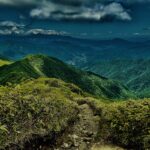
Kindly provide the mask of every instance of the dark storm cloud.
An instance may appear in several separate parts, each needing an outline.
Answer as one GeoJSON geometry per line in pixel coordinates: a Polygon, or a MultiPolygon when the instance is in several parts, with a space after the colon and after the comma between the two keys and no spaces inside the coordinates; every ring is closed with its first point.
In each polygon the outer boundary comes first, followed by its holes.
{"type": "Polygon", "coordinates": [[[3,5],[8,5],[21,7],[26,5],[33,6],[33,7],[29,12],[30,17],[40,19],[49,19],[64,20],[62,19],[69,20],[91,20],[98,21],[105,20],[105,18],[111,18],[119,20],[128,21],[132,20],[132,18],[130,14],[130,8],[126,8],[121,4],[124,3],[144,2],[149,2],[150,0],[0,0],[0,4],[3,5]]]}
{"type": "Polygon", "coordinates": [[[26,4],[31,5],[29,4],[39,5],[41,3],[50,1],[54,3],[57,3],[67,5],[74,5],[78,6],[84,4],[93,3],[97,3],[112,2],[122,2],[127,3],[142,2],[150,2],[150,0],[0,0],[0,4],[13,5],[21,5],[26,4]]]}

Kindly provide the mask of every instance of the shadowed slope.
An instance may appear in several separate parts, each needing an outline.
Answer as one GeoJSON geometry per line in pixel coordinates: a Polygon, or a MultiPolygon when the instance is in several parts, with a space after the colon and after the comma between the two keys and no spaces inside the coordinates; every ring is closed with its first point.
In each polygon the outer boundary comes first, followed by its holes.
{"type": "Polygon", "coordinates": [[[105,76],[112,79],[120,81],[132,90],[136,92],[138,93],[136,94],[142,97],[150,97],[150,76],[149,78],[150,72],[150,59],[140,59],[134,60],[136,59],[130,60],[132,59],[123,60],[119,59],[121,60],[103,61],[99,62],[95,64],[88,64],[86,68],[84,69],[89,70],[90,70],[94,72],[105,76]]]}

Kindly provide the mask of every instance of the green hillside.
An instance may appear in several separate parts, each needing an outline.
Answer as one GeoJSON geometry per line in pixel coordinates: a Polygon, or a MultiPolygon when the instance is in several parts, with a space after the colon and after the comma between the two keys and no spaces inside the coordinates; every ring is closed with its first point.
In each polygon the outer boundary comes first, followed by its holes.
{"type": "Polygon", "coordinates": [[[1,55],[0,56],[0,67],[4,65],[7,65],[11,63],[11,61],[10,61],[1,55]]]}
{"type": "Polygon", "coordinates": [[[118,82],[111,80],[92,73],[90,72],[85,72],[81,70],[75,68],[71,66],[69,66],[61,61],[55,58],[50,57],[41,55],[32,55],[34,56],[29,56],[21,60],[7,66],[2,66],[0,69],[0,82],[3,86],[4,85],[8,82],[13,83],[19,83],[24,80],[33,78],[46,77],[61,79],[62,80],[69,83],[73,83],[82,89],[82,90],[95,96],[109,98],[115,99],[116,98],[127,98],[132,96],[132,95],[128,89],[124,86],[118,82]]]}
{"type": "Polygon", "coordinates": [[[142,150],[149,149],[150,145],[149,130],[149,114],[150,102],[148,99],[136,101],[113,102],[105,103],[100,99],[97,100],[89,97],[87,98],[80,88],[72,84],[69,84],[57,79],[42,78],[32,80],[23,82],[15,87],[11,85],[10,86],[0,87],[0,149],[24,149],[22,150],[31,149],[39,149],[43,150],[52,149],[76,149],[83,150],[83,144],[85,150],[90,148],[96,142],[116,145],[128,149],[140,149],[142,150]]]}
{"type": "Polygon", "coordinates": [[[15,150],[18,148],[14,146],[17,145],[20,147],[26,142],[34,137],[34,135],[43,136],[48,134],[50,139],[53,133],[61,132],[67,126],[69,122],[73,121],[77,116],[77,112],[78,112],[76,103],[71,101],[73,99],[70,97],[81,97],[80,93],[81,91],[79,88],[73,85],[65,83],[62,81],[55,79],[38,79],[38,80],[26,82],[16,86],[15,88],[9,87],[0,87],[0,116],[1,120],[0,121],[0,149],[3,149],[4,147],[11,146],[7,149],[12,149],[11,145],[13,145],[15,150]]]}
{"type": "Polygon", "coordinates": [[[150,72],[150,60],[148,59],[144,59],[146,60],[140,59],[132,60],[128,59],[130,60],[120,60],[106,61],[102,61],[95,64],[87,64],[87,67],[83,68],[86,70],[89,70],[107,77],[112,79],[120,81],[128,87],[133,91],[137,93],[137,95],[141,96],[142,97],[150,97],[150,76],[149,78],[150,72]]]}
{"type": "Polygon", "coordinates": [[[11,62],[5,60],[1,60],[0,58],[0,67],[4,65],[7,65],[11,63],[11,62]]]}

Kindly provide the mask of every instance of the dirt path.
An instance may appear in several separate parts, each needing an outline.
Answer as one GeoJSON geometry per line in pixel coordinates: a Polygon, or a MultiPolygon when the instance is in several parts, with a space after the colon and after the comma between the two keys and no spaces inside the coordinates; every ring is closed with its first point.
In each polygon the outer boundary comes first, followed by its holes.
{"type": "MultiPolygon", "coordinates": [[[[106,145],[98,144],[100,143],[95,144],[95,139],[98,133],[100,125],[99,126],[100,118],[100,117],[94,114],[93,110],[92,109],[88,104],[81,104],[83,105],[79,105],[79,111],[78,118],[74,124],[70,125],[67,130],[66,129],[62,135],[57,137],[55,142],[51,145],[47,144],[37,148],[34,150],[124,150],[120,148],[115,146],[110,145],[106,145]]],[[[33,150],[32,148],[31,150],[33,150]]]]}
{"type": "Polygon", "coordinates": [[[84,104],[79,106],[79,118],[77,122],[69,129],[68,134],[66,134],[61,138],[63,139],[62,143],[61,148],[57,148],[60,150],[67,150],[65,149],[72,150],[89,150],[91,146],[91,144],[94,140],[94,139],[97,134],[99,126],[99,116],[94,116],[94,114],[92,110],[88,105],[89,104],[84,104]]]}
{"type": "Polygon", "coordinates": [[[62,138],[62,142],[60,147],[55,149],[56,150],[124,150],[121,148],[116,146],[110,145],[104,145],[97,143],[98,144],[93,144],[95,140],[95,138],[99,130],[99,122],[100,118],[99,116],[95,116],[93,111],[88,104],[84,104],[79,106],[79,117],[78,121],[74,124],[62,138]]]}

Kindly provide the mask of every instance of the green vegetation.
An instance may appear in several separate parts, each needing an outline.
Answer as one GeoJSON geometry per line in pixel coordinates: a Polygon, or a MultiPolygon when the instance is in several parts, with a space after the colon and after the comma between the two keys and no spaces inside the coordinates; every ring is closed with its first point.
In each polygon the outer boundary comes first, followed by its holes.
{"type": "Polygon", "coordinates": [[[15,87],[1,87],[0,90],[0,149],[11,145],[14,146],[16,145],[21,147],[26,142],[30,140],[36,135],[40,137],[48,135],[49,139],[54,133],[61,132],[68,124],[70,122],[77,116],[78,109],[76,103],[72,101],[72,97],[81,97],[80,93],[82,93],[82,91],[74,85],[65,83],[62,81],[55,79],[39,79],[37,80],[25,82],[15,87]]]}
{"type": "Polygon", "coordinates": [[[148,150],[150,147],[150,99],[133,100],[117,102],[111,102],[107,103],[101,100],[97,100],[84,98],[78,100],[78,103],[87,103],[93,110],[95,115],[101,116],[100,117],[99,129],[99,133],[97,136],[97,141],[101,142],[114,144],[122,147],[128,149],[133,149],[148,150]]]}
{"type": "Polygon", "coordinates": [[[85,68],[84,69],[92,71],[96,73],[112,79],[120,81],[128,87],[129,87],[129,89],[135,92],[136,92],[137,96],[142,97],[150,97],[150,76],[149,78],[150,70],[150,60],[148,59],[125,59],[126,60],[122,59],[119,60],[101,61],[94,64],[87,64],[85,68]]]}
{"type": "MultiPolygon", "coordinates": [[[[0,149],[40,149],[44,150],[46,146],[50,147],[51,146],[58,148],[62,146],[58,141],[65,140],[65,134],[67,139],[70,135],[69,131],[73,131],[73,135],[78,130],[79,134],[84,135],[86,140],[93,135],[92,141],[97,141],[107,146],[107,144],[114,145],[128,149],[135,149],[146,150],[150,149],[150,99],[132,100],[133,99],[127,101],[125,98],[133,97],[132,95],[125,86],[121,85],[119,82],[113,81],[90,72],[85,72],[65,64],[59,60],[49,57],[41,55],[37,55],[35,56],[30,56],[11,64],[2,66],[0,68],[0,84],[1,82],[0,91],[0,149]],[[97,130],[95,135],[83,130],[86,122],[87,128],[90,127],[97,130]],[[117,98],[116,101],[112,101],[113,98],[117,98]]],[[[81,140],[82,136],[78,138],[81,140]]]]}
{"type": "Polygon", "coordinates": [[[144,100],[138,101],[130,101],[118,103],[115,103],[107,105],[102,115],[101,126],[100,136],[101,138],[105,138],[106,141],[110,141],[115,144],[126,148],[129,149],[141,149],[148,150],[150,147],[150,118],[150,102],[149,98],[144,100]]]}
{"type": "Polygon", "coordinates": [[[1,56],[0,57],[0,67],[4,65],[12,64],[11,63],[11,61],[10,61],[5,58],[1,56]]]}
{"type": "Polygon", "coordinates": [[[113,99],[123,99],[131,97],[133,97],[133,94],[124,86],[118,82],[116,81],[110,80],[90,72],[85,72],[68,65],[59,60],[55,58],[50,57],[41,55],[36,55],[32,56],[29,56],[22,60],[16,62],[10,65],[1,67],[0,70],[0,83],[4,85],[6,85],[8,82],[13,83],[19,83],[27,79],[43,77],[47,77],[60,79],[66,82],[75,84],[79,87],[84,91],[93,95],[93,96],[102,97],[113,99]]]}
{"type": "Polygon", "coordinates": [[[150,127],[149,129],[150,122],[149,118],[150,112],[150,100],[147,99],[143,100],[130,101],[118,102],[104,102],[104,100],[98,100],[91,98],[86,98],[86,94],[81,89],[76,86],[72,84],[66,83],[60,80],[56,79],[42,78],[38,78],[40,79],[29,80],[15,86],[11,85],[3,87],[4,86],[0,87],[0,149],[12,147],[16,148],[25,148],[26,143],[30,143],[31,148],[36,143],[31,143],[36,139],[40,139],[43,143],[44,139],[46,140],[53,141],[57,136],[59,134],[67,128],[71,126],[71,122],[78,121],[79,106],[83,104],[88,104],[93,111],[95,115],[100,116],[99,129],[99,133],[97,136],[97,141],[102,141],[114,144],[130,149],[150,149],[150,127]]]}

